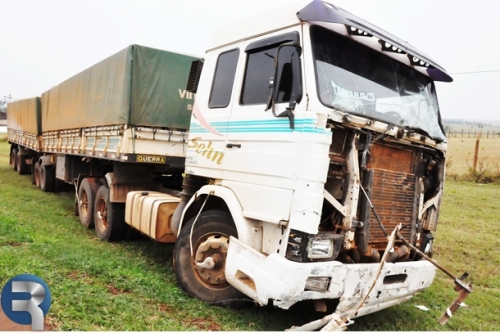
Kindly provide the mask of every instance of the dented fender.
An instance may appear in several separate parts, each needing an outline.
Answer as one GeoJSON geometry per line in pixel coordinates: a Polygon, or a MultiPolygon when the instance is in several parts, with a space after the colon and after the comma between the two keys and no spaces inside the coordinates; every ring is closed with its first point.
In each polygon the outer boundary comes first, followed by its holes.
{"type": "Polygon", "coordinates": [[[353,318],[368,314],[408,300],[416,293],[430,286],[434,278],[436,269],[431,263],[424,261],[393,263],[386,263],[383,268],[370,293],[371,286],[379,268],[379,264],[356,264],[348,265],[337,261],[301,263],[290,261],[276,253],[265,255],[251,248],[238,239],[231,237],[226,262],[225,276],[227,281],[236,288],[260,304],[265,306],[271,299],[275,306],[285,309],[300,301],[319,299],[341,299],[336,312],[353,318]],[[318,291],[308,290],[307,283],[310,278],[326,278],[330,280],[325,291],[318,291]],[[359,304],[369,292],[363,307],[354,315],[359,304]]]}
{"type": "Polygon", "coordinates": [[[182,214],[181,221],[178,233],[179,234],[182,227],[187,221],[184,220],[186,212],[198,197],[202,195],[208,195],[221,198],[226,204],[232,217],[238,233],[238,238],[243,242],[250,245],[254,249],[260,250],[262,243],[262,229],[259,223],[254,220],[245,218],[243,215],[243,209],[237,197],[233,191],[226,187],[218,185],[206,185],[199,189],[189,200],[182,214]]]}

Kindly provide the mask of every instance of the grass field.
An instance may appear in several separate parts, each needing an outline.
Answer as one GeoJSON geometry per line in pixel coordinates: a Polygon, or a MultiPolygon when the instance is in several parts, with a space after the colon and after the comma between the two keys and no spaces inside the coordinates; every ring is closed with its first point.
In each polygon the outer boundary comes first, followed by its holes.
{"type": "MultiPolygon", "coordinates": [[[[20,176],[8,167],[8,144],[0,141],[0,288],[13,276],[23,273],[39,275],[50,287],[53,301],[47,319],[52,328],[62,330],[196,330],[278,331],[325,316],[312,310],[312,304],[308,302],[294,306],[288,311],[268,307],[248,306],[238,310],[210,306],[183,293],[176,283],[171,261],[173,246],[142,239],[111,244],[100,241],[92,230],[83,229],[73,215],[73,193],[43,193],[30,184],[30,176],[20,176]]],[[[499,185],[482,185],[471,183],[447,182],[442,211],[435,244],[435,258],[457,275],[469,271],[475,292],[466,300],[467,306],[460,308],[446,326],[440,326],[436,320],[456,296],[450,279],[440,272],[431,287],[408,302],[371,315],[356,319],[350,330],[472,330],[499,330],[498,311],[500,307],[500,230],[499,215],[500,189],[499,185]],[[417,310],[416,305],[425,305],[430,311],[417,310]]]]}
{"type": "MultiPolygon", "coordinates": [[[[449,137],[447,157],[450,165],[447,171],[450,174],[464,174],[468,172],[470,166],[472,169],[476,142],[476,138],[469,138],[449,137]]],[[[478,171],[480,167],[491,171],[492,172],[500,173],[500,138],[482,138],[480,140],[478,154],[478,171]]]]}

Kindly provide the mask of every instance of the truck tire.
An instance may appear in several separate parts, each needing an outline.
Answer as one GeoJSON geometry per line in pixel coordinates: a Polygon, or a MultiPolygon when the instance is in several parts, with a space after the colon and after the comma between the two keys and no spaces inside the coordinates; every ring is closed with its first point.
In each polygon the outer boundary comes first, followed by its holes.
{"type": "Polygon", "coordinates": [[[80,222],[84,227],[89,228],[94,228],[94,208],[96,195],[99,188],[99,181],[95,178],[84,178],[80,184],[78,191],[78,196],[79,200],[78,205],[78,214],[80,222]]]}
{"type": "Polygon", "coordinates": [[[15,171],[17,170],[17,149],[15,148],[13,148],[10,155],[10,164],[11,168],[15,171]]]}
{"type": "Polygon", "coordinates": [[[19,151],[17,152],[16,161],[16,165],[17,171],[19,175],[23,175],[28,173],[28,165],[26,162],[26,157],[25,155],[21,155],[21,152],[19,151]]]}
{"type": "Polygon", "coordinates": [[[98,190],[95,198],[94,215],[94,223],[97,236],[102,240],[110,242],[118,241],[123,239],[126,229],[126,224],[124,221],[125,209],[125,205],[121,203],[110,203],[108,187],[105,185],[101,185],[98,190]]]}
{"type": "Polygon", "coordinates": [[[34,173],[35,181],[35,185],[39,188],[41,187],[40,176],[40,166],[37,162],[34,167],[34,173]]]}
{"type": "Polygon", "coordinates": [[[32,160],[32,164],[30,165],[31,175],[31,181],[32,185],[36,185],[36,180],[35,167],[36,169],[35,157],[33,157],[32,160]]]}
{"type": "Polygon", "coordinates": [[[173,261],[176,278],[182,289],[187,293],[213,305],[239,307],[248,301],[243,294],[228,283],[225,278],[225,262],[229,240],[229,236],[237,237],[237,231],[230,214],[220,210],[210,210],[200,214],[195,224],[191,235],[191,231],[194,221],[194,217],[182,228],[174,247],[173,261]],[[201,263],[211,256],[215,264],[212,268],[198,268],[195,263],[201,263]],[[191,258],[191,241],[193,246],[193,258],[191,258]]]}
{"type": "Polygon", "coordinates": [[[43,165],[43,164],[39,166],[39,170],[40,188],[43,192],[54,192],[55,188],[55,170],[53,166],[45,165],[43,165]]]}

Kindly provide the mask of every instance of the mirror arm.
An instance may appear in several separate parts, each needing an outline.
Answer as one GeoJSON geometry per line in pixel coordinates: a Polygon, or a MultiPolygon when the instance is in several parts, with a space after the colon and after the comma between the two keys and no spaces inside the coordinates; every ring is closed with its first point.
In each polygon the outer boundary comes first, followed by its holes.
{"type": "Polygon", "coordinates": [[[285,117],[285,116],[289,118],[290,129],[294,129],[294,115],[293,110],[295,109],[296,103],[295,101],[290,101],[290,103],[286,110],[277,116],[278,117],[285,117]]]}
{"type": "Polygon", "coordinates": [[[273,113],[274,111],[274,77],[270,77],[269,82],[269,89],[268,100],[266,104],[266,109],[263,111],[267,111],[271,108],[273,108],[273,113]]]}

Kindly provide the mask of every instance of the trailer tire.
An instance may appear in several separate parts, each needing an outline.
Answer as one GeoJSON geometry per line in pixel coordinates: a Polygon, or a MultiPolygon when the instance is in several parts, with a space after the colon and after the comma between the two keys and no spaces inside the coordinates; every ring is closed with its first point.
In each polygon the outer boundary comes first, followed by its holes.
{"type": "Polygon", "coordinates": [[[36,168],[35,157],[32,158],[31,171],[31,181],[32,185],[36,185],[36,177],[35,170],[36,168]]]}
{"type": "Polygon", "coordinates": [[[237,237],[237,231],[230,214],[220,210],[210,210],[200,214],[193,229],[191,237],[191,231],[195,218],[193,218],[182,228],[174,247],[173,261],[176,278],[182,289],[187,293],[213,305],[239,307],[247,303],[246,296],[229,284],[225,278],[225,262],[229,240],[229,236],[237,237]],[[200,263],[206,261],[210,256],[216,265],[211,268],[200,268],[195,266],[195,262],[200,263]],[[190,237],[193,245],[193,259],[191,255],[191,247],[190,237]]]}
{"type": "Polygon", "coordinates": [[[99,188],[99,181],[95,178],[84,178],[80,184],[78,191],[78,195],[79,201],[77,204],[78,210],[78,214],[80,222],[85,228],[94,228],[94,208],[96,196],[97,192],[99,188]]]}
{"type": "Polygon", "coordinates": [[[42,164],[39,168],[40,189],[44,192],[54,192],[55,188],[55,170],[53,166],[46,165],[42,164]]]}
{"type": "Polygon", "coordinates": [[[25,155],[21,155],[21,151],[19,151],[17,152],[16,161],[16,165],[17,171],[19,175],[23,175],[28,173],[28,165],[26,162],[26,157],[25,155]]]}
{"type": "Polygon", "coordinates": [[[125,205],[121,203],[114,203],[110,202],[109,191],[107,185],[101,185],[99,188],[95,197],[94,216],[94,223],[97,236],[102,240],[110,242],[118,241],[123,239],[126,229],[126,225],[124,221],[125,209],[125,205]]]}
{"type": "Polygon", "coordinates": [[[15,171],[17,170],[17,150],[18,149],[14,148],[11,150],[10,159],[10,164],[11,168],[15,171]]]}
{"type": "Polygon", "coordinates": [[[37,162],[34,167],[34,173],[35,181],[35,185],[39,188],[41,187],[40,174],[40,166],[37,162]]]}

